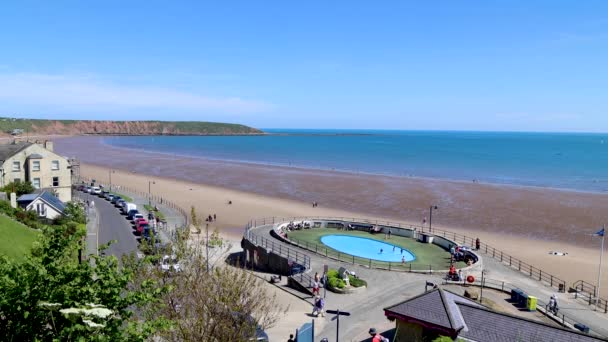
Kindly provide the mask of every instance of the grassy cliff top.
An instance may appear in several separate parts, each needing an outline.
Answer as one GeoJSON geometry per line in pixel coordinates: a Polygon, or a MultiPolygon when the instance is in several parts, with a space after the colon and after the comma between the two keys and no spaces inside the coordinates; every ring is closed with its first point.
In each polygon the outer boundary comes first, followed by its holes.
{"type": "Polygon", "coordinates": [[[9,134],[15,130],[23,130],[23,133],[34,134],[113,134],[136,135],[227,135],[250,134],[260,134],[264,132],[257,129],[243,125],[237,124],[211,122],[191,121],[108,121],[86,120],[60,120],[26,119],[0,117],[0,132],[9,134]]]}

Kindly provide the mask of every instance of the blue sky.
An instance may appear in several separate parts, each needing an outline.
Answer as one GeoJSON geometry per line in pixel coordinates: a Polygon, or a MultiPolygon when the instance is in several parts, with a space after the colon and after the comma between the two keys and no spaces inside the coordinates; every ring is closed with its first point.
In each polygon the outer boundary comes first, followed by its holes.
{"type": "Polygon", "coordinates": [[[198,1],[106,1],[102,2],[24,1],[3,2],[0,12],[0,115],[43,118],[198,120],[236,122],[261,127],[551,131],[608,131],[608,1],[552,1],[322,1],[290,2],[253,1],[205,3],[198,1]]]}

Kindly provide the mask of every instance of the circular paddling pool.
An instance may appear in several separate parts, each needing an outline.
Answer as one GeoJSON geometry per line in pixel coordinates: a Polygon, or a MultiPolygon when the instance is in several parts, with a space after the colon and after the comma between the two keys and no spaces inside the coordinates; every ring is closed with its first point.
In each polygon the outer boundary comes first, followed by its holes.
{"type": "Polygon", "coordinates": [[[408,263],[416,259],[415,255],[409,251],[398,246],[372,239],[343,235],[327,235],[320,238],[322,243],[340,252],[363,258],[391,262],[401,262],[403,256],[408,263]]]}

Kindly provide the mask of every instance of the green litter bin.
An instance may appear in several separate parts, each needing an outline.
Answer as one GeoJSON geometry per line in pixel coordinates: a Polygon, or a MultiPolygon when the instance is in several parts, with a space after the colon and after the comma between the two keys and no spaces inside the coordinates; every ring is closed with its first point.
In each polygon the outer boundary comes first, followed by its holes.
{"type": "Polygon", "coordinates": [[[537,297],[532,296],[528,295],[527,298],[527,302],[526,309],[529,311],[536,311],[537,305],[537,297]]]}

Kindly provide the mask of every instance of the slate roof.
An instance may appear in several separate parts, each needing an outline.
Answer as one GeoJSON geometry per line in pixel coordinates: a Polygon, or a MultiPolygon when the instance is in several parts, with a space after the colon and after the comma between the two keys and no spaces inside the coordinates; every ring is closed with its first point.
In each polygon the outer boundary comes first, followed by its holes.
{"type": "Polygon", "coordinates": [[[52,194],[48,191],[44,190],[43,192],[30,194],[25,194],[21,196],[16,201],[22,203],[26,202],[28,204],[40,197],[46,204],[52,207],[59,212],[63,213],[65,208],[65,204],[52,194]]]}
{"type": "Polygon", "coordinates": [[[64,203],[51,193],[47,191],[43,191],[40,195],[41,199],[43,200],[48,204],[53,207],[58,211],[62,213],[63,213],[66,206],[64,203]]]}
{"type": "Polygon", "coordinates": [[[17,202],[31,202],[36,199],[39,195],[40,194],[34,193],[32,194],[25,194],[17,198],[17,202]]]}
{"type": "Polygon", "coordinates": [[[3,161],[9,158],[27,147],[28,147],[33,144],[32,143],[26,142],[25,143],[7,144],[0,144],[0,161],[3,161]]]}
{"type": "Polygon", "coordinates": [[[458,331],[466,328],[465,322],[456,304],[461,302],[465,302],[471,305],[481,307],[481,305],[468,299],[440,289],[435,289],[383,310],[412,318],[420,321],[427,322],[440,327],[451,330],[458,331]]]}
{"type": "Polygon", "coordinates": [[[385,308],[385,316],[423,325],[440,330],[456,333],[460,337],[476,341],[508,342],[517,341],[550,342],[554,341],[577,342],[606,341],[578,332],[490,310],[476,302],[442,289],[435,289],[390,307],[385,308]]]}
{"type": "Polygon", "coordinates": [[[565,342],[589,342],[606,341],[606,340],[594,337],[575,331],[553,326],[539,322],[526,319],[519,317],[497,312],[484,308],[473,307],[467,304],[461,303],[458,307],[464,318],[469,329],[465,332],[461,332],[458,336],[477,341],[487,341],[504,342],[519,341],[552,342],[556,341],[565,342]]]}

